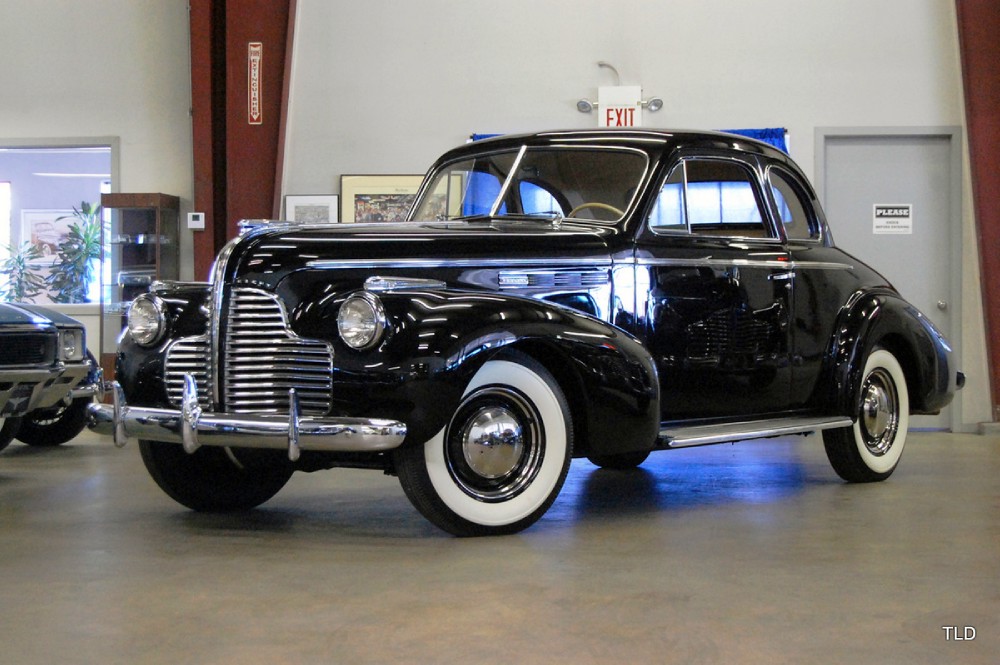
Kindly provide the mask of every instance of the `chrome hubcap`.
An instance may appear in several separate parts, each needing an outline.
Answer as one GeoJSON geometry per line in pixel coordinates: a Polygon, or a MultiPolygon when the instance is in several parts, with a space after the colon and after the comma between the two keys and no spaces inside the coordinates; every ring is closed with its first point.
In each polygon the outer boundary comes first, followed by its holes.
{"type": "Polygon", "coordinates": [[[898,398],[892,377],[883,369],[879,368],[872,372],[866,379],[862,392],[860,423],[865,445],[869,452],[877,456],[884,455],[892,446],[899,425],[898,398]]]}
{"type": "Polygon", "coordinates": [[[544,439],[540,416],[530,401],[519,392],[503,386],[486,386],[468,395],[458,409],[448,428],[445,441],[445,457],[452,478],[465,493],[482,502],[499,502],[508,500],[519,494],[531,484],[541,467],[544,454],[544,439]]]}
{"type": "Polygon", "coordinates": [[[520,423],[510,411],[502,407],[487,407],[475,414],[469,420],[460,435],[465,461],[473,471],[484,478],[495,479],[505,475],[515,468],[525,447],[520,423]]]}

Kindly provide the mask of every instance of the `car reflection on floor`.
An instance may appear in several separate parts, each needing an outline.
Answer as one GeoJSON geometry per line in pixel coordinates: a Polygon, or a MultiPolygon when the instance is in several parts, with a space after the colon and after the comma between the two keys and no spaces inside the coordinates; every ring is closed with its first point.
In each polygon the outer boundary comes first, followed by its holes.
{"type": "Polygon", "coordinates": [[[561,495],[545,518],[576,519],[586,516],[606,517],[701,508],[729,504],[764,504],[783,500],[800,493],[810,484],[839,483],[838,479],[820,466],[814,474],[799,451],[802,447],[817,444],[822,456],[822,445],[818,438],[791,438],[654,453],[639,468],[625,471],[599,469],[582,460],[574,462],[561,495]]]}

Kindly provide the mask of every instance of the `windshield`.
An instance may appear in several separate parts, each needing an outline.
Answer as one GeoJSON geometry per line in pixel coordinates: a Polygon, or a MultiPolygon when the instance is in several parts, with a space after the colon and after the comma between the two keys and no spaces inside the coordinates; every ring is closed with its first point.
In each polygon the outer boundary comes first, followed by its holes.
{"type": "Polygon", "coordinates": [[[648,160],[643,152],[620,148],[585,148],[564,147],[515,150],[487,153],[447,164],[436,172],[414,209],[412,220],[449,220],[483,215],[508,216],[537,216],[547,219],[577,218],[612,222],[623,217],[646,171],[648,160]]]}

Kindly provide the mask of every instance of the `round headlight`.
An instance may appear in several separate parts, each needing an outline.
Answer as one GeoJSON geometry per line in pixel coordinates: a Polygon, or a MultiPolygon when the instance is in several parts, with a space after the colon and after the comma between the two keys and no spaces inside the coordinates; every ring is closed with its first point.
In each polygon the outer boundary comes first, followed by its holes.
{"type": "Polygon", "coordinates": [[[338,315],[338,331],[345,344],[356,350],[363,350],[371,348],[378,344],[382,337],[386,326],[386,319],[383,307],[378,297],[368,292],[360,292],[351,296],[341,305],[338,315]]]}
{"type": "Polygon", "coordinates": [[[160,299],[149,294],[145,294],[135,299],[130,306],[127,317],[127,325],[129,333],[135,342],[142,346],[151,346],[161,339],[166,329],[166,321],[163,303],[160,299]]]}

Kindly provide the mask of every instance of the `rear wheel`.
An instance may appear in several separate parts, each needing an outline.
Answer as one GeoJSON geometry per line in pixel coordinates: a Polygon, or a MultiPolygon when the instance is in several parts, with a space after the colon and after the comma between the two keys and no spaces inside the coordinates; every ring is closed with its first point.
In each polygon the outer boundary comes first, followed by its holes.
{"type": "Polygon", "coordinates": [[[588,456],[588,460],[598,467],[609,469],[622,470],[635,468],[641,465],[649,456],[649,451],[635,451],[633,452],[588,456]]]}
{"type": "Polygon", "coordinates": [[[537,521],[555,500],[566,477],[572,454],[572,424],[566,399],[554,378],[542,365],[522,354],[513,354],[507,359],[487,362],[473,378],[449,424],[424,444],[397,449],[394,459],[400,482],[408,498],[425,517],[447,532],[459,536],[498,535],[519,532],[537,521]]]}
{"type": "Polygon", "coordinates": [[[189,455],[177,444],[140,440],[139,446],[143,462],[157,485],[175,501],[193,510],[205,512],[222,512],[248,510],[268,501],[286,484],[293,471],[286,457],[279,451],[217,448],[201,448],[189,455]]]}
{"type": "Polygon", "coordinates": [[[840,477],[850,482],[867,482],[880,481],[889,477],[896,467],[903,451],[908,428],[909,407],[908,392],[903,370],[894,356],[886,349],[877,349],[870,354],[864,368],[858,411],[854,426],[823,431],[824,445],[831,464],[840,477]]]}

